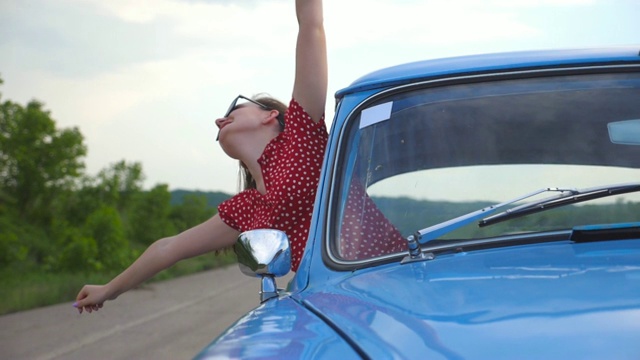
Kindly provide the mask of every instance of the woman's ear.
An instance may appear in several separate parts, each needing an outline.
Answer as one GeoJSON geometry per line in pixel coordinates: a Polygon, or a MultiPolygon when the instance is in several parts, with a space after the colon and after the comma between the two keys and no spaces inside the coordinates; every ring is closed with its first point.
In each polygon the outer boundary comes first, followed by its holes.
{"type": "Polygon", "coordinates": [[[277,118],[280,113],[278,112],[280,111],[273,109],[275,110],[269,110],[268,116],[263,119],[263,123],[269,123],[273,121],[277,122],[278,121],[277,118]]]}

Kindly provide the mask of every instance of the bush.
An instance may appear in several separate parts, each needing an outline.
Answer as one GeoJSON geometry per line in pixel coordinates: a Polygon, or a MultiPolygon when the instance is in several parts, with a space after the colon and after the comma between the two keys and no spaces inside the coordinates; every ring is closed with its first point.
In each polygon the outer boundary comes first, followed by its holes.
{"type": "Polygon", "coordinates": [[[88,251],[89,256],[92,251],[91,239],[95,242],[97,252],[96,257],[98,263],[106,269],[121,269],[130,263],[130,248],[128,240],[125,237],[125,232],[118,212],[115,208],[108,206],[104,206],[92,213],[87,219],[84,229],[84,240],[80,239],[77,248],[80,251],[88,251]]]}
{"type": "Polygon", "coordinates": [[[52,245],[43,230],[28,224],[9,214],[3,214],[0,218],[0,268],[12,266],[17,263],[23,263],[27,261],[33,262],[40,265],[52,250],[52,245]]]}

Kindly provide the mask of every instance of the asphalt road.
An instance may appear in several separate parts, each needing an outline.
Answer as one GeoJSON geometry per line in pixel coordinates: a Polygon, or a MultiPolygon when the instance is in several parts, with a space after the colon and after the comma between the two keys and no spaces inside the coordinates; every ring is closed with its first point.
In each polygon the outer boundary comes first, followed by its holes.
{"type": "MultiPolygon", "coordinates": [[[[171,280],[149,284],[120,296],[117,300],[108,302],[99,312],[78,314],[76,309],[72,307],[72,299],[67,303],[7,315],[0,317],[0,359],[35,359],[39,360],[68,359],[190,359],[241,316],[258,305],[260,280],[242,275],[237,265],[171,280]]],[[[284,288],[286,279],[280,279],[278,285],[284,288]]]]}

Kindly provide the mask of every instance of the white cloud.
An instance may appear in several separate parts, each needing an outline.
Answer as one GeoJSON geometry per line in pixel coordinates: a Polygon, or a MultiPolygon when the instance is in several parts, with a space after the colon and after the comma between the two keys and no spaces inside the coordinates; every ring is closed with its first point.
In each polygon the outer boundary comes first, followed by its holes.
{"type": "MultiPolygon", "coordinates": [[[[216,134],[212,122],[238,92],[248,95],[266,91],[286,101],[291,92],[296,24],[293,0],[232,1],[126,0],[101,1],[95,0],[30,0],[1,0],[0,8],[0,72],[6,83],[0,88],[4,98],[22,102],[34,97],[43,101],[61,126],[78,126],[87,139],[89,150],[88,165],[91,172],[123,158],[142,162],[150,184],[164,182],[176,187],[235,190],[236,161],[228,160],[213,140],[216,134]]],[[[483,52],[593,43],[615,44],[636,39],[640,29],[635,17],[639,5],[631,1],[607,3],[590,0],[538,0],[436,1],[414,0],[325,0],[325,25],[328,37],[330,68],[329,96],[365,73],[386,66],[423,59],[483,52]]],[[[333,102],[329,101],[326,114],[331,118],[333,102]]]]}
{"type": "Polygon", "coordinates": [[[401,2],[357,0],[339,3],[331,2],[327,17],[331,20],[331,26],[326,26],[334,47],[343,48],[379,43],[386,44],[400,43],[421,46],[432,44],[449,44],[493,41],[497,38],[522,38],[536,34],[536,29],[519,21],[517,14],[511,11],[488,8],[477,1],[459,2],[401,2]],[[356,19],[353,14],[359,14],[356,19]]]}
{"type": "MultiPolygon", "coordinates": [[[[69,0],[84,5],[91,5],[100,8],[126,22],[141,23],[148,23],[162,16],[180,11],[180,7],[187,7],[192,6],[187,3],[168,0],[138,0],[134,1],[124,0],[112,0],[108,1],[90,0],[69,0]]],[[[194,4],[195,8],[201,6],[200,4],[194,4]]]]}
{"type": "Polygon", "coordinates": [[[596,3],[596,0],[488,0],[484,3],[490,7],[523,8],[549,7],[553,8],[572,6],[577,6],[592,5],[596,3]]]}
{"type": "MultiPolygon", "coordinates": [[[[216,36],[223,36],[221,40],[234,40],[251,41],[252,37],[262,37],[271,34],[281,34],[283,28],[282,23],[295,24],[293,2],[267,1],[254,3],[245,1],[241,2],[228,1],[216,2],[191,2],[176,0],[113,0],[109,1],[91,0],[70,0],[80,3],[94,6],[123,21],[143,24],[163,20],[169,21],[179,35],[194,38],[200,38],[211,41],[216,36]]],[[[276,41],[283,41],[280,36],[276,41]]]]}

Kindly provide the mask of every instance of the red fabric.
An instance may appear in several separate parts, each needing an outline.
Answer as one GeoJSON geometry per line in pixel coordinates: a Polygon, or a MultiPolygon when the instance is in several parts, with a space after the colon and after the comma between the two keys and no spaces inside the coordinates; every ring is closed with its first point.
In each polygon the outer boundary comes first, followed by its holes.
{"type": "Polygon", "coordinates": [[[407,250],[407,242],[396,228],[384,215],[368,195],[360,182],[354,178],[349,188],[346,205],[344,209],[340,238],[340,245],[339,249],[341,257],[346,260],[359,260],[368,259],[407,250]]]}
{"type": "Polygon", "coordinates": [[[318,123],[314,123],[310,117],[293,98],[285,115],[285,129],[267,145],[258,161],[261,166],[267,194],[262,195],[255,189],[245,190],[219,205],[218,212],[222,220],[231,227],[241,232],[256,229],[272,228],[284,231],[289,237],[292,253],[292,270],[297,272],[307,240],[321,167],[328,136],[323,117],[318,123]]]}

